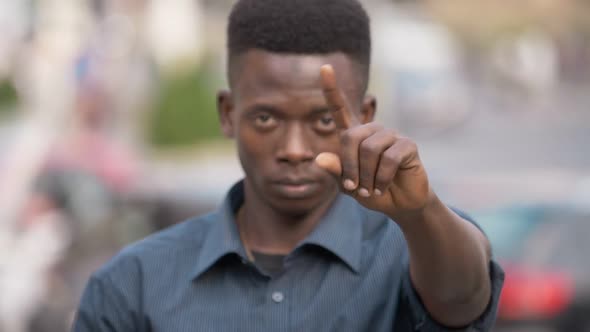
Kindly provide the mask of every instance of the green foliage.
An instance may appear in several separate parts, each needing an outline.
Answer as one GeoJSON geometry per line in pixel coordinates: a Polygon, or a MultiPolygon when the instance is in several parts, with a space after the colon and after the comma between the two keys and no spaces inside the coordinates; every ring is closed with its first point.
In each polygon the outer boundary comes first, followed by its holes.
{"type": "Polygon", "coordinates": [[[155,108],[150,117],[148,127],[148,133],[149,141],[156,147],[167,148],[182,147],[221,137],[216,109],[216,100],[214,86],[218,79],[207,70],[207,66],[202,66],[197,70],[163,78],[160,83],[160,95],[155,104],[155,108]]]}
{"type": "Polygon", "coordinates": [[[0,113],[8,112],[14,109],[14,105],[18,102],[18,96],[16,91],[10,81],[0,81],[0,113]]]}

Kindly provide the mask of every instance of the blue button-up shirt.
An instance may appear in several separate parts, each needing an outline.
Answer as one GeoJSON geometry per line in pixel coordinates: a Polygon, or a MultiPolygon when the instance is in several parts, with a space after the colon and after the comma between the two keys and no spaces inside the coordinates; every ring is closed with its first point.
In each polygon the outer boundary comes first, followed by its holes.
{"type": "MultiPolygon", "coordinates": [[[[103,331],[152,332],[198,331],[453,331],[437,324],[427,313],[411,284],[408,269],[408,248],[401,230],[395,223],[382,214],[366,209],[345,194],[339,196],[313,232],[284,259],[284,271],[273,279],[249,262],[239,236],[234,215],[244,199],[243,186],[240,182],[231,189],[222,207],[214,213],[192,219],[151,236],[126,248],[92,276],[83,295],[73,328],[75,332],[103,331]]],[[[503,281],[503,273],[500,267],[491,262],[492,300],[485,313],[465,331],[488,331],[494,323],[498,299],[503,281]]]]}

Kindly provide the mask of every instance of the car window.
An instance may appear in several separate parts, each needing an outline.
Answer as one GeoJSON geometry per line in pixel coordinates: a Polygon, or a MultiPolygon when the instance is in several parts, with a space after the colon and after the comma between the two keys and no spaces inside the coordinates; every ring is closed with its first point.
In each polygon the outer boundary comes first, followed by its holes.
{"type": "Polygon", "coordinates": [[[526,240],[539,226],[542,221],[538,216],[538,212],[531,209],[519,208],[504,209],[473,214],[475,219],[489,238],[495,257],[501,260],[507,261],[520,260],[524,250],[526,240]]]}
{"type": "Polygon", "coordinates": [[[590,216],[565,209],[545,208],[510,208],[482,214],[476,214],[476,219],[488,236],[493,247],[495,255],[500,260],[522,264],[531,267],[536,267],[554,270],[561,270],[569,272],[578,279],[590,279],[590,216]]]}
{"type": "Polygon", "coordinates": [[[562,235],[557,246],[551,252],[544,263],[546,265],[570,271],[577,276],[588,278],[590,275],[590,218],[583,215],[566,215],[562,217],[568,220],[560,223],[556,222],[554,223],[560,227],[560,232],[562,235]]]}

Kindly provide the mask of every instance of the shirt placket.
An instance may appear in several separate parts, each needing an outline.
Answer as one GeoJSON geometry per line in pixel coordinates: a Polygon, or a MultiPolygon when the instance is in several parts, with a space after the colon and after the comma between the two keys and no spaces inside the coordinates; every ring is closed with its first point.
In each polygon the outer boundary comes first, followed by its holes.
{"type": "Polygon", "coordinates": [[[284,273],[276,278],[269,279],[266,292],[267,307],[271,318],[269,321],[268,331],[290,331],[290,313],[294,305],[293,301],[294,299],[292,292],[293,287],[291,278],[289,273],[284,273]]]}

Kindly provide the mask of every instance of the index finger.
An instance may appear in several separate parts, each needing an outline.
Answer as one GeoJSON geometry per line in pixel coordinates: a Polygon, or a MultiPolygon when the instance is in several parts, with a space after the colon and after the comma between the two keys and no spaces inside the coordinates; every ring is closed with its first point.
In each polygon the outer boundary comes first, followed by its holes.
{"type": "Polygon", "coordinates": [[[327,64],[322,66],[320,70],[321,81],[323,93],[327,103],[334,116],[337,126],[341,129],[347,129],[359,124],[358,120],[344,99],[341,91],[336,82],[334,70],[331,65],[327,64]]]}

